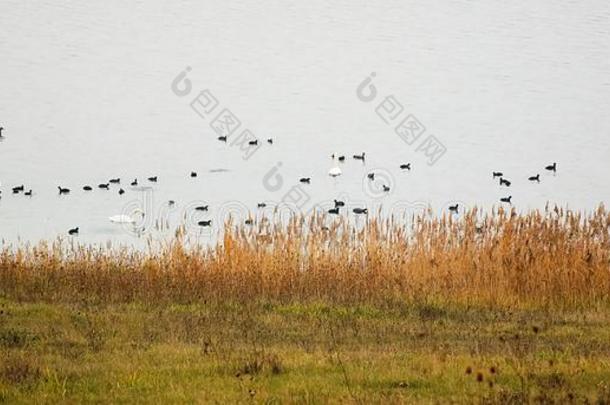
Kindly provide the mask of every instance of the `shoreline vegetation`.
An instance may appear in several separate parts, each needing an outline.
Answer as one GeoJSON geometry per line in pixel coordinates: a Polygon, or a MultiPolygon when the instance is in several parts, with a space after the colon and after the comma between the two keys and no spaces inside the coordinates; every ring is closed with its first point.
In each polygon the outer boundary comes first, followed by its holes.
{"type": "Polygon", "coordinates": [[[500,207],[489,213],[474,209],[461,215],[437,217],[427,214],[406,222],[369,216],[362,226],[325,216],[295,217],[287,224],[260,221],[253,226],[237,226],[228,221],[216,247],[197,246],[179,229],[174,240],[162,248],[145,251],[83,246],[62,241],[1,249],[0,258],[0,401],[13,402],[164,402],[349,403],[423,402],[544,403],[610,403],[610,213],[601,205],[589,214],[556,208],[520,214],[500,207]]]}
{"type": "Polygon", "coordinates": [[[335,220],[326,216],[294,217],[287,223],[261,221],[255,226],[226,224],[217,246],[209,247],[192,244],[179,228],[173,240],[162,247],[143,251],[84,246],[63,241],[3,249],[0,253],[0,285],[3,295],[21,300],[65,301],[96,300],[107,303],[116,303],[137,301],[152,302],[192,303],[204,300],[246,302],[265,300],[284,302],[320,301],[348,304],[359,303],[380,304],[406,301],[421,302],[432,300],[497,306],[576,307],[607,302],[610,289],[610,212],[601,206],[591,213],[584,214],[558,208],[518,215],[515,211],[499,209],[487,214],[474,209],[458,217],[424,215],[414,218],[409,226],[395,219],[378,220],[373,216],[358,227],[342,218],[335,220]]]}

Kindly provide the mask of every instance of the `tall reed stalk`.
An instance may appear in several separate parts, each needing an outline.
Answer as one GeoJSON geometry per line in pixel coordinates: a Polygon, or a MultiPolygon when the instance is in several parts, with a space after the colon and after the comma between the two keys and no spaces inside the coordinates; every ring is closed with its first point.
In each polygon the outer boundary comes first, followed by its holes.
{"type": "Polygon", "coordinates": [[[263,300],[287,301],[320,300],[342,303],[392,303],[397,301],[440,300],[489,305],[581,306],[610,303],[610,214],[601,206],[594,211],[586,214],[558,208],[519,214],[512,210],[496,209],[486,213],[474,208],[458,218],[450,216],[434,217],[428,213],[408,220],[371,216],[361,227],[347,220],[315,215],[310,217],[294,216],[288,223],[272,220],[260,221],[254,226],[238,226],[228,221],[215,247],[197,245],[179,229],[173,241],[162,248],[145,251],[76,245],[64,241],[42,242],[34,246],[4,247],[0,253],[0,295],[21,300],[128,302],[133,301],[160,302],[232,301],[243,302],[263,300]]]}

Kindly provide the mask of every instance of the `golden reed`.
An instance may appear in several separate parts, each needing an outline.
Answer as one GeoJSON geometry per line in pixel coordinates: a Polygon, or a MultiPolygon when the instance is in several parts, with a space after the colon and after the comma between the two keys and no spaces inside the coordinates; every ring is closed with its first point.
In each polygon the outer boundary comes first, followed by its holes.
{"type": "Polygon", "coordinates": [[[229,221],[215,246],[202,246],[191,242],[179,229],[174,240],[163,248],[141,251],[108,247],[79,246],[61,241],[21,247],[5,247],[0,254],[0,296],[23,300],[123,302],[136,301],[157,302],[286,301],[319,300],[340,303],[390,303],[398,301],[441,300],[471,304],[505,305],[565,306],[606,305],[610,300],[610,214],[602,206],[587,214],[557,208],[520,214],[500,208],[487,213],[474,209],[457,218],[450,216],[434,217],[429,213],[408,219],[371,217],[361,227],[343,218],[330,218],[326,216],[294,217],[287,223],[260,221],[254,226],[235,226],[229,221]]]}

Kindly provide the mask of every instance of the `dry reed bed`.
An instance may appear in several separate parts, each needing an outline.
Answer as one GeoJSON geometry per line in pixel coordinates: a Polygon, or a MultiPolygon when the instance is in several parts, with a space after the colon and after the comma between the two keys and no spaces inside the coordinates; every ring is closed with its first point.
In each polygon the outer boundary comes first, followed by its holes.
{"type": "Polygon", "coordinates": [[[234,301],[244,303],[263,300],[291,301],[321,300],[339,303],[391,303],[397,300],[434,300],[478,304],[554,306],[575,307],[610,303],[610,213],[602,206],[590,213],[580,213],[557,208],[520,214],[499,208],[487,213],[474,209],[457,218],[449,216],[433,217],[430,213],[407,220],[370,218],[360,226],[344,219],[315,215],[311,217],[293,217],[288,224],[261,220],[254,227],[227,225],[215,246],[207,247],[195,244],[179,230],[172,242],[160,249],[150,249],[146,252],[123,249],[80,246],[62,241],[15,248],[4,247],[0,255],[0,296],[23,300],[125,302],[133,301],[156,302],[234,301]]]}

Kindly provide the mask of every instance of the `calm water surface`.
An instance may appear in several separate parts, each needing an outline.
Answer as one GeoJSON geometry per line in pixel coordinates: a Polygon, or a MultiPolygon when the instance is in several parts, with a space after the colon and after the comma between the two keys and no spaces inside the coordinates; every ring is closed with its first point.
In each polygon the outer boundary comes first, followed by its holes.
{"type": "Polygon", "coordinates": [[[339,196],[353,206],[409,210],[428,205],[439,213],[452,203],[490,207],[510,194],[517,209],[543,208],[547,201],[578,209],[590,209],[610,199],[610,3],[603,1],[569,2],[542,1],[514,6],[500,1],[448,1],[434,4],[424,1],[387,1],[377,5],[359,1],[256,2],[192,1],[81,2],[4,0],[0,4],[0,121],[5,138],[0,144],[0,236],[9,243],[54,238],[79,225],[79,241],[142,245],[142,239],[108,221],[109,216],[128,212],[140,205],[147,213],[147,231],[159,225],[212,219],[216,226],[225,214],[256,214],[256,202],[291,199],[305,211],[339,196]],[[210,122],[225,107],[242,123],[233,138],[247,128],[263,143],[248,160],[238,146],[219,142],[210,122]],[[393,131],[396,123],[411,114],[426,128],[421,138],[411,146],[393,131]],[[189,105],[206,88],[219,104],[209,117],[201,118],[189,105]],[[418,145],[432,134],[447,150],[433,166],[418,145]],[[399,102],[397,121],[384,122],[375,109],[389,95],[399,102]],[[374,71],[375,100],[366,103],[357,97],[357,87],[374,71]],[[181,97],[172,92],[172,82],[188,66],[191,91],[181,97]],[[86,193],[81,189],[84,184],[96,185],[119,176],[127,193],[118,196],[118,186],[86,193]],[[332,152],[348,155],[341,178],[328,178],[332,152]],[[490,178],[492,170],[502,170],[513,183],[508,190],[490,178]],[[11,195],[11,187],[23,184],[34,196],[11,195]],[[545,173],[544,166],[555,161],[559,164],[556,176],[545,173]],[[137,177],[147,189],[134,190],[127,184],[137,177]],[[366,163],[352,160],[350,155],[366,151],[366,163]],[[541,172],[541,184],[529,184],[527,177],[541,172]],[[73,189],[69,196],[58,196],[57,185],[73,189]],[[193,206],[209,204],[209,212],[192,213],[193,206]],[[410,161],[414,170],[403,173],[398,166],[410,161]],[[298,187],[300,177],[312,177],[311,184],[298,187]],[[372,170],[379,174],[372,184],[365,177],[372,170]],[[143,179],[157,174],[159,182],[151,185],[143,179]],[[382,183],[392,186],[389,192],[380,191],[382,183]],[[263,141],[273,137],[273,146],[263,141]]]}

